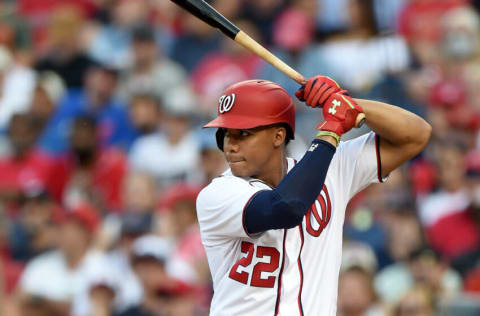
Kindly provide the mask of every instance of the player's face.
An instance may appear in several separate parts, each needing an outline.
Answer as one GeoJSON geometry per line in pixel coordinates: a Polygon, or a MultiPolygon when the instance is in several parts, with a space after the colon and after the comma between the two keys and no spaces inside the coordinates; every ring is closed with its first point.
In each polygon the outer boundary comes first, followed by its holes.
{"type": "Polygon", "coordinates": [[[285,129],[281,127],[261,127],[250,129],[226,129],[224,139],[224,151],[225,157],[233,174],[240,177],[252,177],[260,179],[268,177],[269,173],[274,172],[276,167],[274,162],[279,160],[275,158],[275,150],[282,146],[285,138],[285,129]]]}

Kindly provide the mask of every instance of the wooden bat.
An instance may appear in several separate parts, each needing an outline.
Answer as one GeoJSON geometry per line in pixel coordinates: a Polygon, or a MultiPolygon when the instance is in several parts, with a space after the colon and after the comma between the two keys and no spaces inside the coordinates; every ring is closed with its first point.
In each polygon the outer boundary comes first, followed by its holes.
{"type": "MultiPolygon", "coordinates": [[[[218,29],[227,36],[254,53],[261,58],[276,68],[301,85],[305,85],[307,81],[304,76],[299,73],[281,60],[241,30],[207,3],[202,0],[170,0],[214,28],[218,29]]],[[[365,115],[361,113],[357,116],[356,127],[360,127],[365,122],[365,115]]]]}

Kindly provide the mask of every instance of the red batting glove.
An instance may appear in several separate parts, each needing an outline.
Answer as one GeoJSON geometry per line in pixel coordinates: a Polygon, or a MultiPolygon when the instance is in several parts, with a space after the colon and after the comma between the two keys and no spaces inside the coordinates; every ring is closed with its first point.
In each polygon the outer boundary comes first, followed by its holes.
{"type": "Polygon", "coordinates": [[[363,109],[351,98],[347,95],[343,94],[347,91],[343,90],[339,92],[332,94],[329,99],[325,103],[323,109],[324,121],[316,127],[320,132],[316,135],[329,135],[335,137],[338,143],[341,136],[350,130],[355,126],[358,113],[363,113],[363,109]]]}
{"type": "Polygon", "coordinates": [[[307,106],[316,107],[323,107],[325,101],[333,94],[341,90],[338,84],[332,79],[328,77],[324,76],[317,75],[309,79],[306,84],[299,89],[295,93],[296,97],[301,101],[305,101],[307,106]]]}

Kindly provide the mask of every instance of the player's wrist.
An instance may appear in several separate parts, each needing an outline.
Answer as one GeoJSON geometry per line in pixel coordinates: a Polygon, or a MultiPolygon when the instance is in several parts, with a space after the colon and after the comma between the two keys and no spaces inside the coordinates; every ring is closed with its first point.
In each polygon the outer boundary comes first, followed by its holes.
{"type": "Polygon", "coordinates": [[[325,141],[336,147],[337,147],[340,141],[340,137],[334,133],[321,131],[322,132],[317,133],[316,138],[317,139],[325,141]]]}
{"type": "Polygon", "coordinates": [[[328,142],[336,147],[339,144],[341,135],[339,135],[331,131],[320,130],[316,135],[316,138],[319,139],[323,140],[328,142]]]}

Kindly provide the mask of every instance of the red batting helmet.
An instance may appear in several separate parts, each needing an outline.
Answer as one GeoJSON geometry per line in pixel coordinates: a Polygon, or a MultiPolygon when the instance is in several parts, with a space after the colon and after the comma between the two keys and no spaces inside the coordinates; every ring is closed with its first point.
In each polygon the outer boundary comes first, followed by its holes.
{"type": "Polygon", "coordinates": [[[214,127],[219,128],[216,135],[218,147],[223,151],[223,128],[242,129],[247,129],[281,123],[285,123],[287,128],[287,139],[293,139],[295,128],[295,110],[293,101],[286,91],[279,85],[270,81],[264,80],[249,80],[234,84],[226,88],[219,100],[218,107],[218,117],[203,127],[208,128],[214,127]]]}

